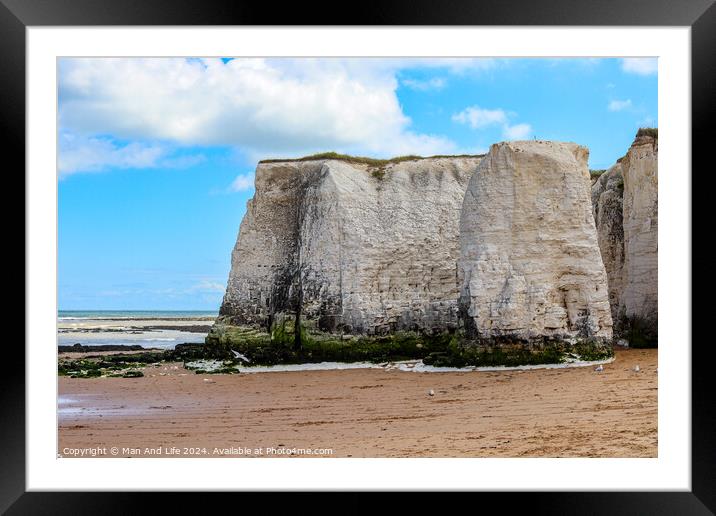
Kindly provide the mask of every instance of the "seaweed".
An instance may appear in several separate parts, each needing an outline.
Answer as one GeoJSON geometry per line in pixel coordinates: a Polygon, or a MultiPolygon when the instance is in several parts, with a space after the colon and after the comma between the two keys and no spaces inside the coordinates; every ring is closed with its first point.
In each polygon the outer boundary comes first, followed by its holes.
{"type": "Polygon", "coordinates": [[[585,338],[573,345],[558,339],[547,339],[537,342],[524,342],[509,336],[503,338],[479,340],[467,339],[462,332],[446,332],[433,335],[406,331],[385,335],[360,335],[346,336],[321,332],[312,332],[300,324],[298,331],[301,341],[301,348],[294,348],[296,332],[292,321],[287,320],[274,326],[267,338],[256,338],[256,334],[247,329],[235,328],[224,331],[223,345],[249,357],[252,365],[267,365],[330,362],[381,362],[420,359],[428,365],[457,367],[472,366],[513,366],[560,363],[566,359],[568,353],[576,354],[583,360],[599,360],[613,356],[611,346],[601,339],[585,338]]]}
{"type": "Polygon", "coordinates": [[[658,324],[655,318],[651,318],[634,315],[628,317],[623,309],[618,318],[615,333],[629,342],[629,346],[633,348],[658,348],[658,324]]]}

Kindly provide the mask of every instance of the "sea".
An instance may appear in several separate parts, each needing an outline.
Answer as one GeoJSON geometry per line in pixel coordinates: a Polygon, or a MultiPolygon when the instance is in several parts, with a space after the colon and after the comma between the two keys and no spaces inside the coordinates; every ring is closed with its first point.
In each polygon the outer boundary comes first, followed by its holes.
{"type": "Polygon", "coordinates": [[[199,318],[214,318],[218,316],[218,312],[209,310],[182,311],[178,310],[75,310],[60,310],[58,313],[58,320],[87,319],[137,319],[190,318],[194,319],[199,318]]]}
{"type": "Polygon", "coordinates": [[[78,343],[84,345],[140,345],[146,348],[172,349],[179,343],[203,343],[206,336],[218,313],[214,311],[198,310],[185,310],[179,311],[157,310],[62,310],[58,312],[58,345],[73,345],[78,343]]]}

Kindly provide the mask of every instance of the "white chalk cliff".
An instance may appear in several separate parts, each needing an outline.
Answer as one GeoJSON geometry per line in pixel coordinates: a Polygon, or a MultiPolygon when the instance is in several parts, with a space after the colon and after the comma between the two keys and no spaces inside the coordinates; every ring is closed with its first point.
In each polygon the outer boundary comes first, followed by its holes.
{"type": "Polygon", "coordinates": [[[656,326],[658,312],[658,139],[651,136],[638,136],[621,162],[624,179],[624,205],[623,209],[624,227],[625,278],[622,303],[627,317],[639,317],[648,319],[656,326]]]}
{"type": "Polygon", "coordinates": [[[638,134],[625,156],[597,180],[592,187],[592,199],[600,246],[609,284],[609,298],[616,327],[620,336],[629,336],[631,329],[637,326],[641,337],[656,341],[658,334],[658,250],[659,246],[658,233],[659,210],[658,205],[658,176],[659,144],[658,135],[653,131],[647,131],[643,134],[638,134]]]}
{"type": "Polygon", "coordinates": [[[263,162],[256,169],[255,197],[249,202],[232,256],[232,267],[220,314],[221,323],[270,329],[275,320],[290,318],[310,331],[337,334],[381,335],[403,330],[427,333],[454,331],[458,327],[457,299],[458,220],[467,183],[481,161],[480,157],[419,158],[379,166],[333,159],[324,160],[263,162]]]}
{"type": "Polygon", "coordinates": [[[624,183],[621,168],[621,163],[617,163],[600,176],[592,186],[592,198],[593,212],[597,231],[599,247],[607,275],[608,288],[612,317],[615,323],[619,315],[622,301],[624,268],[624,239],[623,216],[623,201],[624,183]]]}
{"type": "Polygon", "coordinates": [[[592,210],[586,148],[575,144],[543,141],[522,141],[494,144],[469,182],[462,209],[459,226],[460,255],[458,265],[461,286],[460,301],[461,314],[468,338],[535,342],[550,339],[573,341],[583,338],[612,339],[612,325],[605,268],[602,262],[592,210]]]}
{"type": "Polygon", "coordinates": [[[253,328],[257,339],[273,339],[273,329],[289,320],[296,339],[304,332],[342,341],[344,336],[383,336],[405,331],[429,335],[459,334],[464,342],[520,343],[575,342],[584,339],[611,340],[615,328],[626,319],[648,322],[648,339],[655,340],[657,320],[657,263],[658,237],[657,180],[658,140],[655,133],[639,134],[627,154],[592,185],[587,167],[588,149],[577,144],[543,141],[504,142],[492,146],[488,155],[404,159],[378,163],[360,159],[309,159],[260,162],[256,171],[255,194],[248,204],[232,256],[231,272],[214,334],[215,340],[229,327],[253,328]]]}
{"type": "Polygon", "coordinates": [[[658,332],[658,136],[655,131],[647,130],[638,134],[625,156],[621,159],[592,186],[592,196],[595,220],[599,236],[603,259],[607,270],[612,311],[620,331],[628,331],[637,323],[641,334],[651,340],[656,340],[658,332]]]}

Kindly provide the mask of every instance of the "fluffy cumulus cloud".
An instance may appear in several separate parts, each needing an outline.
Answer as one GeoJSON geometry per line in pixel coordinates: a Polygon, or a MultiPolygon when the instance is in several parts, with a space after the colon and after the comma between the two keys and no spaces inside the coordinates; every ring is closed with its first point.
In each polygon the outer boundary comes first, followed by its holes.
{"type": "Polygon", "coordinates": [[[652,75],[657,73],[658,69],[658,62],[657,58],[624,58],[622,61],[622,70],[626,72],[641,75],[652,75]]]}
{"type": "Polygon", "coordinates": [[[632,107],[632,103],[630,99],[624,100],[613,100],[609,102],[608,106],[608,110],[611,111],[616,112],[631,108],[632,107]]]}
{"type": "Polygon", "coordinates": [[[501,127],[503,137],[508,140],[516,140],[528,138],[532,130],[531,124],[521,123],[513,125],[509,122],[510,116],[514,116],[514,113],[509,113],[501,109],[484,109],[478,106],[470,106],[452,116],[452,121],[467,125],[473,129],[483,129],[495,126],[501,127]]]}
{"type": "MultiPolygon", "coordinates": [[[[411,120],[403,112],[396,94],[398,85],[397,72],[407,62],[395,59],[234,59],[230,60],[167,58],[154,59],[79,58],[60,60],[59,114],[62,131],[77,138],[75,145],[60,145],[61,168],[64,172],[101,170],[107,167],[153,166],[162,158],[170,159],[161,145],[186,146],[234,146],[253,158],[285,156],[289,157],[316,150],[356,151],[384,156],[410,153],[427,155],[453,152],[457,148],[448,138],[411,131],[411,120]],[[131,143],[121,146],[115,141],[136,142],[158,142],[162,144],[131,143]],[[99,138],[94,135],[111,135],[113,139],[99,138]]],[[[410,62],[410,66],[441,67],[448,73],[463,73],[469,69],[487,69],[495,65],[492,60],[457,59],[441,60],[421,59],[410,62]]],[[[426,84],[426,88],[441,88],[439,81],[426,84]]],[[[413,87],[424,87],[414,82],[413,87]]]]}

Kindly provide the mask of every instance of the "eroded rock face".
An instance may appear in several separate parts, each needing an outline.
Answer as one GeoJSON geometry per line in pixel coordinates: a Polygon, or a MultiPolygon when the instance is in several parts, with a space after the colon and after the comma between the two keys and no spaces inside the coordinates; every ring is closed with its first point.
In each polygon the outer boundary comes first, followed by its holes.
{"type": "Polygon", "coordinates": [[[658,136],[640,135],[635,140],[625,156],[598,179],[592,187],[592,200],[600,247],[608,278],[611,309],[617,335],[642,344],[656,342],[658,337],[658,136]]]}
{"type": "Polygon", "coordinates": [[[623,204],[624,182],[621,170],[621,164],[617,163],[603,174],[599,178],[592,186],[591,192],[594,218],[597,231],[598,242],[607,276],[608,288],[612,319],[616,322],[619,316],[624,285],[624,245],[623,204]]]}
{"type": "Polygon", "coordinates": [[[658,314],[658,138],[651,136],[638,136],[621,162],[621,166],[624,179],[623,221],[624,227],[624,286],[621,303],[627,317],[641,319],[650,327],[650,331],[655,335],[657,330],[658,314]]]}
{"type": "Polygon", "coordinates": [[[589,174],[587,164],[588,150],[576,144],[538,141],[525,141],[494,144],[469,182],[461,212],[459,273],[461,315],[468,339],[511,340],[534,342],[555,339],[574,341],[584,338],[612,339],[612,320],[608,297],[606,272],[601,258],[592,211],[589,174]]]}
{"type": "Polygon", "coordinates": [[[232,256],[232,267],[219,318],[223,323],[269,329],[276,320],[291,319],[309,331],[336,334],[380,335],[403,330],[431,333],[457,329],[457,283],[458,229],[459,214],[468,181],[480,162],[480,157],[452,157],[413,160],[376,167],[337,160],[293,161],[259,164],[256,173],[256,194],[249,203],[232,256]]]}

